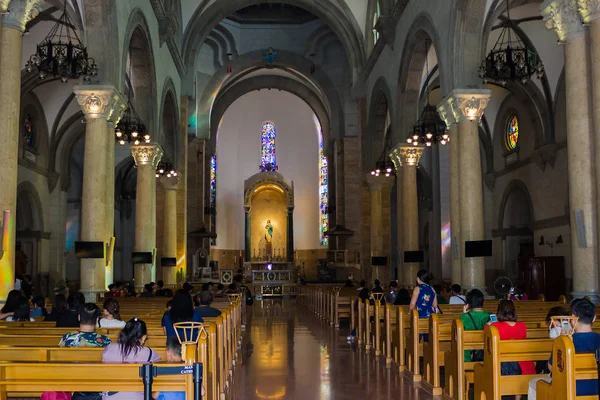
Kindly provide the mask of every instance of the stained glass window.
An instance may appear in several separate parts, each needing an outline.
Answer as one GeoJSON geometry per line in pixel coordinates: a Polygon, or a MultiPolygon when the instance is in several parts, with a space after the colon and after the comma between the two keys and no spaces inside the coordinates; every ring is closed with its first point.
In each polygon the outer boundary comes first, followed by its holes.
{"type": "Polygon", "coordinates": [[[29,114],[25,114],[25,116],[23,122],[23,137],[24,145],[28,148],[33,148],[34,146],[34,137],[32,120],[29,114]]]}
{"type": "Polygon", "coordinates": [[[261,167],[266,170],[269,171],[276,169],[276,151],[275,146],[276,134],[276,130],[275,125],[271,122],[266,122],[262,125],[261,136],[261,167]]]}
{"type": "Polygon", "coordinates": [[[317,127],[319,146],[319,218],[320,240],[320,246],[328,246],[328,237],[324,234],[329,228],[328,224],[329,220],[327,211],[328,203],[328,161],[324,153],[324,140],[322,130],[319,122],[315,119],[317,127]]]}
{"type": "MultiPolygon", "coordinates": [[[[217,166],[217,160],[216,155],[213,155],[210,160],[210,207],[211,211],[217,210],[216,209],[216,200],[217,184],[216,180],[217,166]]],[[[215,233],[216,223],[216,212],[211,212],[211,231],[215,233]]],[[[213,237],[211,240],[211,245],[216,245],[215,240],[213,237]]]]}
{"type": "Polygon", "coordinates": [[[512,151],[516,149],[518,143],[519,135],[519,126],[518,119],[516,115],[512,115],[509,119],[507,125],[505,139],[505,143],[507,150],[512,151]]]}
{"type": "Polygon", "coordinates": [[[380,4],[378,0],[376,3],[376,8],[373,19],[373,25],[372,30],[373,28],[374,45],[378,42],[380,35],[380,34],[375,27],[381,15],[381,13],[380,4]]]}

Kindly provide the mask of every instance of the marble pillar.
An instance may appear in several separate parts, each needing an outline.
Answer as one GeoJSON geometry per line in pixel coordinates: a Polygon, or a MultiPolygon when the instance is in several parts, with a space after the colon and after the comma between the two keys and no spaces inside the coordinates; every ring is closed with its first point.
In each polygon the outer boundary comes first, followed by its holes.
{"type": "MultiPolygon", "coordinates": [[[[491,89],[456,89],[442,102],[448,102],[455,120],[458,124],[458,133],[456,138],[450,139],[458,141],[459,154],[458,161],[458,175],[460,198],[459,202],[460,224],[460,252],[464,251],[465,242],[470,241],[484,240],[483,197],[483,184],[480,153],[480,145],[478,129],[480,120],[491,96],[491,89]]],[[[462,264],[462,283],[463,289],[470,290],[475,288],[485,291],[485,266],[484,259],[480,257],[474,258],[463,257],[462,264]]]]}
{"type": "MultiPolygon", "coordinates": [[[[163,234],[163,257],[172,258],[177,258],[177,191],[180,180],[178,176],[167,177],[165,176],[160,179],[163,186],[165,195],[164,207],[163,234]]],[[[161,266],[163,274],[162,273],[164,284],[177,284],[177,267],[173,266],[165,267],[161,266]]]]}
{"type": "Polygon", "coordinates": [[[390,190],[394,182],[393,176],[387,177],[384,174],[377,176],[370,174],[366,174],[366,180],[369,188],[370,204],[370,241],[371,257],[387,257],[387,266],[372,266],[371,275],[371,279],[378,279],[384,284],[390,281],[390,273],[389,266],[391,262],[389,252],[385,252],[384,239],[384,230],[390,230],[390,225],[389,221],[384,221],[383,216],[384,215],[383,208],[384,207],[383,196],[389,196],[390,190]]]}
{"type": "MultiPolygon", "coordinates": [[[[600,0],[578,0],[579,12],[584,23],[589,26],[589,34],[591,54],[591,63],[586,63],[584,38],[579,25],[571,26],[570,33],[559,39],[566,41],[565,52],[565,72],[567,99],[567,135],[569,163],[569,189],[571,190],[573,176],[571,164],[576,168],[578,177],[572,190],[579,194],[570,193],[571,215],[571,236],[574,240],[571,245],[573,253],[573,297],[590,296],[595,302],[599,302],[598,292],[599,288],[597,263],[600,256],[597,252],[600,242],[600,237],[597,230],[600,224],[600,158],[597,153],[600,148],[600,83],[600,45],[600,0]],[[592,248],[581,249],[577,237],[573,235],[573,212],[578,209],[584,211],[584,221],[594,217],[590,212],[596,212],[594,224],[586,224],[586,240],[593,241],[585,243],[592,248]],[[596,193],[591,193],[590,177],[586,172],[593,155],[592,146],[596,149],[595,161],[593,172],[596,184],[596,193]],[[589,97],[575,95],[590,88],[592,92],[592,104],[589,104],[589,97]],[[593,131],[589,127],[589,118],[586,118],[586,111],[592,109],[593,131]],[[582,195],[585,197],[574,204],[572,195],[582,195]],[[593,201],[591,207],[581,201],[593,201]],[[584,78],[575,77],[585,73],[584,78]],[[578,62],[571,57],[579,57],[578,62]],[[576,264],[575,250],[578,254],[576,264]],[[591,76],[591,83],[586,77],[591,76]],[[571,154],[571,146],[575,147],[571,154]],[[591,71],[587,70],[591,65],[591,71]]],[[[549,22],[555,20],[547,17],[549,22]]]]}
{"type": "MultiPolygon", "coordinates": [[[[402,144],[394,147],[391,152],[390,156],[395,165],[398,176],[402,176],[401,180],[402,194],[402,231],[398,233],[402,238],[402,251],[401,258],[403,262],[403,252],[408,251],[419,251],[419,230],[417,182],[417,169],[424,147],[402,144]]],[[[406,286],[413,285],[416,280],[417,273],[420,267],[418,263],[402,263],[401,284],[406,286]]]]}
{"type": "Polygon", "coordinates": [[[460,237],[460,194],[459,171],[459,155],[458,126],[453,113],[450,99],[446,97],[445,101],[440,102],[438,106],[438,113],[449,129],[450,143],[449,142],[450,152],[449,158],[450,170],[449,178],[450,194],[450,214],[452,259],[451,274],[452,283],[462,284],[462,262],[463,254],[461,250],[460,237]]]}
{"type": "MultiPolygon", "coordinates": [[[[131,146],[131,152],[137,167],[136,206],[135,239],[135,252],[148,252],[156,254],[156,204],[155,200],[156,194],[156,168],[161,159],[163,152],[162,148],[156,144],[131,146]]],[[[141,288],[145,284],[155,280],[156,278],[156,261],[154,258],[152,264],[136,264],[134,267],[134,276],[136,288],[141,288]]]]}
{"type": "MultiPolygon", "coordinates": [[[[108,121],[119,113],[124,102],[123,97],[111,86],[88,85],[75,87],[74,91],[77,101],[86,117],[86,126],[84,156],[81,221],[81,241],[109,243],[110,236],[107,231],[107,191],[115,189],[108,187],[108,175],[115,167],[108,165],[109,158],[107,154],[109,147],[114,145],[114,135],[108,133],[108,121]]],[[[96,301],[96,294],[106,291],[106,252],[104,258],[82,259],[80,271],[81,289],[85,296],[87,301],[96,301]]]]}
{"type": "MultiPolygon", "coordinates": [[[[0,299],[5,299],[8,293],[14,286],[14,282],[16,234],[16,209],[17,191],[18,147],[20,127],[20,116],[22,53],[22,37],[26,24],[38,14],[38,0],[11,0],[9,13],[1,17],[2,22],[0,48],[0,66],[0,158],[2,162],[2,173],[0,173],[0,215],[5,211],[10,211],[9,226],[7,230],[8,236],[3,238],[3,252],[0,264],[0,299]]],[[[9,2],[2,0],[0,9],[5,9],[9,2]]]]}

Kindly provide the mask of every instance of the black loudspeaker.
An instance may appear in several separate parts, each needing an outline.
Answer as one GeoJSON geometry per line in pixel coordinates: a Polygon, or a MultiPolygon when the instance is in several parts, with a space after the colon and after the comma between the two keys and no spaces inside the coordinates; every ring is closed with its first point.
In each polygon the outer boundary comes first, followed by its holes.
{"type": "Polygon", "coordinates": [[[87,242],[79,241],[75,243],[75,256],[80,259],[83,258],[104,259],[105,255],[105,242],[87,242]]]}
{"type": "Polygon", "coordinates": [[[424,261],[424,252],[422,251],[405,251],[404,254],[404,263],[423,263],[424,261]]]}
{"type": "Polygon", "coordinates": [[[482,257],[492,257],[492,240],[484,240],[480,241],[465,241],[465,258],[482,257]]]}
{"type": "Polygon", "coordinates": [[[153,262],[152,252],[133,252],[132,254],[132,258],[131,260],[133,264],[152,264],[153,262]]]}
{"type": "Polygon", "coordinates": [[[383,256],[384,257],[378,256],[380,257],[375,256],[377,257],[371,257],[371,265],[374,266],[386,266],[387,264],[387,257],[383,256]]]}
{"type": "Polygon", "coordinates": [[[161,260],[161,266],[164,267],[174,267],[177,265],[175,257],[162,257],[161,260]]]}

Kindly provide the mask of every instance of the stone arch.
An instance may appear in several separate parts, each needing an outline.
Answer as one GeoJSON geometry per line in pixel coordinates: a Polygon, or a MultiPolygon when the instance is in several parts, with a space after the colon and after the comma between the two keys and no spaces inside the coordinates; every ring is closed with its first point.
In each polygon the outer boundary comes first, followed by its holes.
{"type": "Polygon", "coordinates": [[[143,11],[136,7],[131,13],[127,26],[123,48],[121,71],[123,75],[119,81],[124,82],[125,74],[129,74],[129,59],[133,60],[131,67],[132,102],[139,116],[142,120],[150,134],[158,131],[157,127],[158,123],[155,110],[156,106],[157,93],[155,56],[153,52],[152,40],[149,25],[143,11]]]}
{"type": "Polygon", "coordinates": [[[179,165],[179,119],[178,106],[175,87],[170,77],[166,77],[161,100],[161,112],[159,116],[160,120],[160,134],[158,141],[161,145],[167,157],[172,161],[175,166],[179,165]]]}
{"type": "Polygon", "coordinates": [[[67,191],[70,185],[71,174],[70,172],[71,164],[70,162],[73,149],[78,140],[85,134],[85,124],[81,123],[85,117],[82,111],[78,111],[65,120],[65,121],[57,131],[56,136],[53,141],[51,151],[51,163],[49,167],[50,172],[49,181],[49,186],[52,192],[60,176],[61,190],[67,191]]]}
{"type": "MultiPolygon", "coordinates": [[[[398,86],[396,95],[397,113],[394,120],[401,121],[403,126],[393,125],[394,142],[405,141],[402,132],[408,132],[413,123],[418,119],[421,88],[421,81],[426,59],[431,46],[434,48],[438,64],[440,90],[443,95],[448,87],[447,73],[441,56],[440,39],[430,16],[425,13],[421,13],[417,17],[408,31],[412,33],[407,36],[402,53],[402,60],[398,80],[398,86]]],[[[433,70],[434,66],[430,64],[429,69],[433,70]]]]}
{"type": "Polygon", "coordinates": [[[257,189],[262,187],[271,185],[279,188],[282,190],[287,201],[287,205],[288,209],[294,209],[294,193],[293,184],[281,174],[277,172],[270,172],[268,173],[258,173],[246,180],[244,186],[244,206],[247,210],[251,206],[252,198],[257,189]]]}
{"type": "Polygon", "coordinates": [[[506,229],[513,227],[518,228],[526,228],[533,232],[534,222],[535,221],[533,204],[529,192],[525,183],[519,179],[514,179],[509,183],[504,191],[502,198],[500,202],[500,207],[498,217],[498,227],[506,229]],[[521,226],[511,225],[517,219],[522,220],[521,226]],[[506,214],[508,210],[508,214],[513,211],[518,211],[519,213],[512,216],[506,214]]]}
{"type": "Polygon", "coordinates": [[[32,125],[34,129],[34,133],[33,148],[28,148],[37,158],[35,164],[45,170],[48,166],[49,142],[49,135],[47,121],[43,107],[38,98],[34,92],[29,92],[22,98],[21,105],[21,109],[19,123],[19,153],[21,158],[26,158],[29,163],[31,161],[25,157],[24,149],[25,150],[23,126],[26,114],[31,118],[32,125]]]}
{"type": "Polygon", "coordinates": [[[24,181],[17,186],[17,210],[16,225],[17,231],[27,231],[44,232],[44,227],[42,202],[36,188],[30,181],[24,181]]]}
{"type": "MultiPolygon", "coordinates": [[[[351,66],[356,74],[361,70],[366,58],[366,54],[362,32],[357,21],[342,10],[332,2],[308,0],[279,0],[283,3],[295,5],[304,9],[323,19],[336,34],[342,43],[351,66]]],[[[201,45],[212,30],[224,18],[243,7],[264,2],[260,0],[232,0],[224,3],[214,2],[206,7],[198,7],[192,16],[184,34],[182,52],[185,63],[189,71],[195,71],[196,56],[201,45]]]]}
{"type": "Polygon", "coordinates": [[[379,77],[375,84],[371,94],[368,115],[368,127],[367,134],[362,135],[363,161],[363,169],[366,171],[371,169],[384,149],[386,142],[389,138],[390,129],[393,125],[391,109],[393,111],[392,98],[388,83],[384,77],[379,77]]]}

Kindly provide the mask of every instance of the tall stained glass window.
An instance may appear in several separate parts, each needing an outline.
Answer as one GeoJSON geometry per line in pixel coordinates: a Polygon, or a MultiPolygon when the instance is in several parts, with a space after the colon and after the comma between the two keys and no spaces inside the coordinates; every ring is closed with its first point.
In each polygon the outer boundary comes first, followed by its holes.
{"type": "Polygon", "coordinates": [[[516,115],[512,115],[509,119],[507,125],[505,137],[505,144],[508,151],[512,151],[516,149],[518,144],[519,134],[519,124],[518,119],[516,115]]]}
{"type": "MultiPolygon", "coordinates": [[[[216,180],[217,166],[217,160],[216,155],[213,155],[210,160],[210,198],[211,220],[211,231],[215,233],[216,223],[216,200],[217,184],[216,180]]],[[[216,245],[215,240],[213,237],[211,240],[211,245],[216,245]]]]}
{"type": "Polygon", "coordinates": [[[276,130],[275,125],[271,122],[266,122],[262,125],[261,134],[261,166],[264,170],[271,171],[275,170],[277,165],[276,160],[276,151],[275,146],[276,134],[276,130]]]}
{"type": "Polygon", "coordinates": [[[328,161],[324,153],[324,140],[322,130],[319,122],[315,117],[315,123],[317,128],[319,147],[319,218],[320,240],[320,246],[328,246],[328,237],[324,234],[329,228],[329,220],[327,211],[328,203],[328,161]]]}

